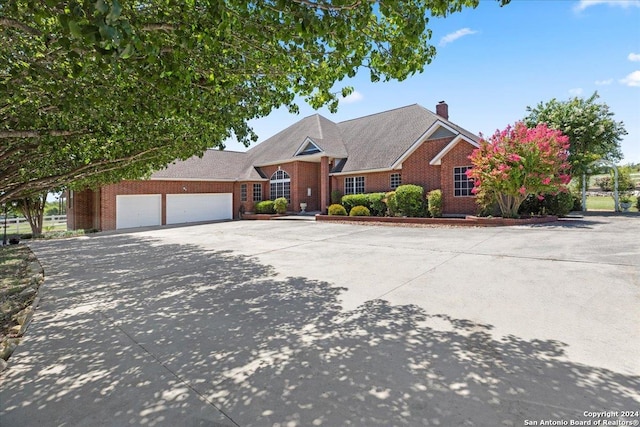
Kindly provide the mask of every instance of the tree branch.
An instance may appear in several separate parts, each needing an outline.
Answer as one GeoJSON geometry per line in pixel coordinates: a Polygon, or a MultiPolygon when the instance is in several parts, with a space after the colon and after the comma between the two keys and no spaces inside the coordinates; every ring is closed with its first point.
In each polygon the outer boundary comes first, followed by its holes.
{"type": "Polygon", "coordinates": [[[7,28],[11,28],[21,30],[32,35],[41,36],[42,34],[40,31],[21,22],[11,18],[4,17],[0,17],[0,26],[7,28]]]}
{"type": "Polygon", "coordinates": [[[17,131],[17,130],[0,131],[0,138],[36,138],[50,136],[55,137],[59,137],[79,135],[85,134],[89,133],[87,129],[84,129],[75,131],[65,130],[52,130],[48,131],[32,130],[17,131]]]}

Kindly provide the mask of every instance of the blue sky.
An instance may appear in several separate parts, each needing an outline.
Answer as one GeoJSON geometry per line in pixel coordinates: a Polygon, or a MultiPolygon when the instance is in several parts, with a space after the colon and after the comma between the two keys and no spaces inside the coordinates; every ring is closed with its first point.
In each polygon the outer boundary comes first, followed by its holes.
{"type": "MultiPolygon", "coordinates": [[[[566,100],[574,96],[589,97],[596,89],[600,96],[599,102],[607,103],[618,121],[623,121],[628,134],[623,138],[622,149],[625,157],[622,163],[640,162],[640,0],[512,0],[511,4],[501,8],[496,1],[484,0],[478,8],[466,10],[443,19],[431,19],[429,26],[433,32],[431,43],[437,47],[438,52],[432,63],[426,66],[425,71],[402,82],[371,83],[365,70],[346,83],[356,88],[354,94],[342,101],[337,114],[331,114],[325,108],[317,111],[333,121],[341,121],[417,103],[435,112],[436,102],[444,100],[448,103],[450,120],[472,132],[488,135],[526,116],[526,108],[551,99],[566,100]]],[[[262,141],[304,117],[317,112],[301,101],[299,115],[291,115],[285,109],[275,111],[267,117],[249,122],[262,141]]],[[[229,140],[227,150],[245,151],[244,146],[229,140]]]]}

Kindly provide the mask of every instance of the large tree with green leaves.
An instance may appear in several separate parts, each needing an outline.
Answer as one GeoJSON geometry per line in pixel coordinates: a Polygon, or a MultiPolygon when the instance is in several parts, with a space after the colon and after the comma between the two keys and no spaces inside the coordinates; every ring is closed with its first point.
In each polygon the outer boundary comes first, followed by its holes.
{"type": "Polygon", "coordinates": [[[540,103],[535,107],[526,107],[529,114],[524,120],[528,127],[534,127],[540,123],[545,123],[550,127],[561,131],[565,135],[569,137],[570,144],[568,161],[572,168],[571,173],[575,176],[581,175],[586,172],[591,164],[599,160],[604,160],[616,162],[623,158],[620,146],[622,136],[627,134],[622,121],[618,122],[613,119],[614,114],[605,103],[597,103],[599,96],[596,92],[587,99],[576,97],[563,102],[553,99],[545,103],[540,103]]]}
{"type": "Polygon", "coordinates": [[[479,0],[398,0],[376,1],[338,0],[181,0],[121,1],[115,0],[67,1],[45,0],[6,0],[0,4],[0,202],[73,183],[78,186],[115,181],[124,178],[139,178],[177,158],[184,159],[212,147],[220,147],[232,136],[247,144],[256,138],[246,121],[266,115],[282,105],[296,112],[295,97],[300,96],[316,108],[327,104],[334,111],[340,96],[348,94],[351,88],[336,88],[336,83],[366,68],[373,80],[403,79],[423,69],[435,55],[427,25],[430,17],[441,17],[478,4],[479,0]]]}

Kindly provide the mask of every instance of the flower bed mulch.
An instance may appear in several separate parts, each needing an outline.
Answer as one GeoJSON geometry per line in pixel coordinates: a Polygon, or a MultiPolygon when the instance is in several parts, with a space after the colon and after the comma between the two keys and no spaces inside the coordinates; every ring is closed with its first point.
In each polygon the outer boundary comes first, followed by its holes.
{"type": "Polygon", "coordinates": [[[548,216],[521,218],[517,219],[508,218],[467,216],[463,218],[420,218],[398,217],[367,217],[363,216],[357,217],[340,216],[316,215],[316,221],[343,222],[366,223],[399,224],[438,225],[453,226],[472,226],[476,227],[481,226],[486,227],[524,225],[547,223],[558,221],[558,216],[548,216]]]}

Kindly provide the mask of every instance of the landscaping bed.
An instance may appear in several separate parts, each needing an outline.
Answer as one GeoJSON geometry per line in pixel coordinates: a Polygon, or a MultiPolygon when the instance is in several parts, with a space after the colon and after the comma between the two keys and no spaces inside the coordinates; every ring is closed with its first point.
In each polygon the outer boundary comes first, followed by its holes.
{"type": "Polygon", "coordinates": [[[1,317],[0,334],[0,372],[6,365],[6,361],[18,344],[28,325],[33,313],[39,286],[43,282],[44,274],[41,266],[29,247],[25,245],[8,245],[0,248],[0,313],[1,317]]]}
{"type": "Polygon", "coordinates": [[[316,221],[364,223],[402,224],[441,225],[452,226],[484,226],[488,227],[520,225],[537,224],[553,222],[558,220],[558,216],[544,216],[514,219],[510,218],[490,217],[467,216],[463,218],[428,218],[406,217],[393,217],[351,216],[327,215],[316,215],[316,221]]]}

